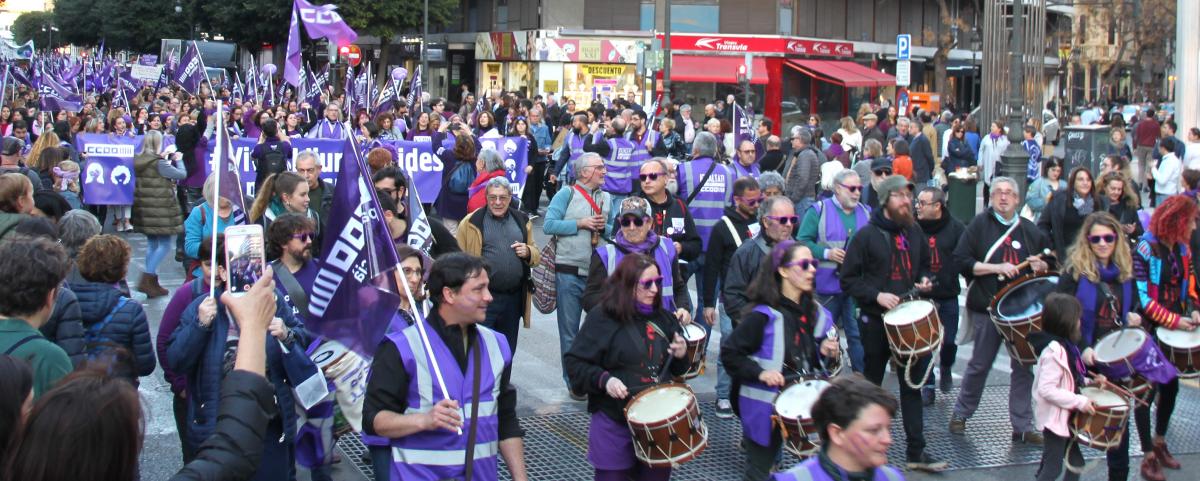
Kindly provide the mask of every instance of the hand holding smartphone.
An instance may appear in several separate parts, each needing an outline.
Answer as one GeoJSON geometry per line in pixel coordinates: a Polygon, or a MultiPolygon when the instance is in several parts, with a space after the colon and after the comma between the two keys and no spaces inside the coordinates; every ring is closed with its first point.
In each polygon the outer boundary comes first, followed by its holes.
{"type": "Polygon", "coordinates": [[[242,296],[264,275],[265,257],[265,240],[262,226],[257,224],[231,226],[225,230],[225,245],[226,265],[229,274],[228,291],[232,296],[242,296]]]}

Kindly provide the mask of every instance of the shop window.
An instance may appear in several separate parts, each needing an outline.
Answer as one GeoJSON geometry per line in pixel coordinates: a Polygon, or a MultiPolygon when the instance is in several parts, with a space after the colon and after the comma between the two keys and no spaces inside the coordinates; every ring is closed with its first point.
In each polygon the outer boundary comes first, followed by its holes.
{"type": "MultiPolygon", "coordinates": [[[[671,15],[671,32],[676,33],[711,33],[720,31],[719,26],[719,6],[712,0],[706,2],[700,1],[688,4],[683,4],[684,0],[673,0],[671,15]]],[[[640,14],[639,25],[641,30],[654,30],[657,24],[655,3],[641,3],[640,8],[640,14]]]]}
{"type": "Polygon", "coordinates": [[[792,36],[793,14],[793,9],[789,6],[782,6],[779,10],[778,26],[779,34],[785,36],[792,36]]]}

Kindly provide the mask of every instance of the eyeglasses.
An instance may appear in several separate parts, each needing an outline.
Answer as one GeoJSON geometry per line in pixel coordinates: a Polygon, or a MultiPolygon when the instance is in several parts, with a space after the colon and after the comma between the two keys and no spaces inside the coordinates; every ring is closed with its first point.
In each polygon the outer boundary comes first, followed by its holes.
{"type": "Polygon", "coordinates": [[[663,276],[656,276],[656,277],[638,280],[638,285],[642,288],[648,290],[653,287],[657,287],[661,288],[663,280],[663,276]]]}
{"type": "Polygon", "coordinates": [[[838,185],[848,190],[852,193],[856,193],[861,191],[864,187],[861,185],[854,185],[854,186],[842,184],[839,183],[838,185]]]}
{"type": "Polygon", "coordinates": [[[803,270],[815,269],[818,265],[819,261],[815,259],[801,259],[791,262],[785,263],[780,267],[791,268],[789,267],[799,266],[803,270]]]}
{"type": "Polygon", "coordinates": [[[893,171],[890,169],[885,168],[881,169],[873,170],[874,175],[891,175],[893,171]]]}
{"type": "Polygon", "coordinates": [[[306,242],[314,239],[315,237],[313,233],[309,232],[302,233],[294,234],[290,237],[293,239],[300,240],[306,242]]]}
{"type": "Polygon", "coordinates": [[[1102,242],[1106,244],[1113,244],[1117,238],[1116,234],[1104,234],[1102,235],[1092,235],[1087,237],[1090,243],[1095,244],[1099,244],[1102,242]]]}
{"type": "Polygon", "coordinates": [[[620,225],[623,227],[628,227],[632,226],[641,227],[645,225],[645,219],[638,217],[630,216],[626,216],[620,220],[620,225]]]}
{"type": "Polygon", "coordinates": [[[502,202],[506,201],[511,200],[511,195],[503,195],[499,196],[493,195],[488,195],[486,198],[487,202],[491,203],[492,202],[502,202]]]}
{"type": "Polygon", "coordinates": [[[641,182],[652,181],[657,181],[660,176],[665,176],[665,173],[658,173],[657,172],[653,173],[639,174],[639,179],[641,182]]]}
{"type": "Polygon", "coordinates": [[[422,276],[424,272],[420,269],[410,268],[403,268],[402,270],[405,277],[422,276]]]}
{"type": "Polygon", "coordinates": [[[749,207],[755,207],[764,200],[764,196],[761,195],[753,198],[741,196],[735,196],[736,199],[739,199],[749,207]]]}
{"type": "Polygon", "coordinates": [[[916,207],[930,206],[934,206],[940,203],[936,201],[925,201],[918,199],[915,203],[916,207]]]}
{"type": "Polygon", "coordinates": [[[800,221],[799,216],[792,215],[794,216],[765,216],[765,218],[772,220],[782,225],[798,225],[800,221]]]}

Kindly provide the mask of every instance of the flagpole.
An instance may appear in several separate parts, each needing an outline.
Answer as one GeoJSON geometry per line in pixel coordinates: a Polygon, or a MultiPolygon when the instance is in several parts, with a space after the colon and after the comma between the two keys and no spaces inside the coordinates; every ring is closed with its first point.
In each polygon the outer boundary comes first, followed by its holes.
{"type": "MultiPolygon", "coordinates": [[[[215,153],[212,158],[212,169],[215,173],[215,179],[212,199],[205,199],[213,202],[210,206],[214,212],[212,220],[213,224],[211,240],[210,269],[209,283],[210,289],[210,297],[215,297],[216,281],[216,276],[218,268],[217,257],[217,239],[219,222],[220,184],[221,171],[224,170],[223,153],[225,146],[220,133],[223,128],[223,110],[219,105],[217,109],[217,125],[215,131],[215,137],[218,141],[215,153]]],[[[204,115],[203,108],[197,115],[204,115]]]]}

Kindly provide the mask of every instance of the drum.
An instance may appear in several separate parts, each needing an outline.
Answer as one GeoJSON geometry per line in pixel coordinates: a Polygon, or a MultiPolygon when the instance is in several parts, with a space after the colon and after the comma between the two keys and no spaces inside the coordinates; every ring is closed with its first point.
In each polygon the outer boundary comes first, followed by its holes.
{"type": "Polygon", "coordinates": [[[1177,367],[1182,377],[1195,377],[1200,376],[1200,330],[1193,331],[1173,330],[1158,326],[1156,332],[1160,345],[1166,356],[1177,367]]]}
{"type": "Polygon", "coordinates": [[[819,396],[831,384],[827,381],[814,379],[795,383],[783,389],[776,397],[773,403],[774,407],[774,413],[773,420],[779,425],[782,432],[783,447],[796,456],[802,459],[816,454],[820,446],[809,437],[818,434],[811,413],[811,409],[819,396]]]}
{"type": "Polygon", "coordinates": [[[1080,444],[1101,450],[1109,450],[1119,445],[1122,436],[1127,425],[1127,421],[1132,408],[1130,400],[1110,390],[1093,387],[1085,387],[1081,389],[1081,394],[1089,398],[1095,406],[1095,413],[1089,413],[1079,411],[1074,413],[1071,420],[1071,428],[1075,438],[1080,444]]]}
{"type": "Polygon", "coordinates": [[[693,459],[706,449],[708,441],[707,429],[702,419],[694,393],[685,383],[668,383],[649,388],[633,397],[625,409],[625,414],[632,436],[635,457],[652,467],[675,467],[693,459]]]}
{"type": "Polygon", "coordinates": [[[1136,328],[1123,328],[1111,332],[1100,339],[1093,348],[1095,353],[1095,362],[1097,369],[1109,379],[1114,381],[1128,379],[1138,372],[1137,366],[1142,364],[1149,358],[1157,356],[1156,347],[1150,340],[1150,336],[1143,330],[1136,328]]]}
{"type": "Polygon", "coordinates": [[[1024,365],[1032,365],[1037,363],[1037,354],[1027,340],[1029,333],[1042,331],[1041,320],[1044,297],[1056,290],[1059,278],[1056,273],[1042,275],[1030,274],[1015,279],[999,291],[988,308],[990,317],[999,333],[1004,337],[1011,357],[1024,365]]]}
{"type": "Polygon", "coordinates": [[[703,328],[695,323],[691,323],[682,327],[682,336],[686,343],[686,353],[683,359],[689,363],[689,370],[683,375],[683,379],[692,379],[704,373],[706,354],[705,350],[707,334],[703,328]]]}
{"type": "Polygon", "coordinates": [[[942,343],[942,326],[937,314],[936,305],[930,301],[917,299],[901,303],[894,308],[888,311],[882,316],[886,333],[893,355],[898,358],[907,358],[918,357],[939,349],[942,343]]]}

